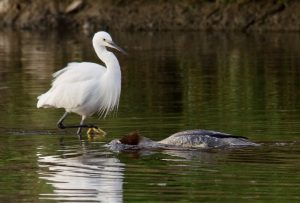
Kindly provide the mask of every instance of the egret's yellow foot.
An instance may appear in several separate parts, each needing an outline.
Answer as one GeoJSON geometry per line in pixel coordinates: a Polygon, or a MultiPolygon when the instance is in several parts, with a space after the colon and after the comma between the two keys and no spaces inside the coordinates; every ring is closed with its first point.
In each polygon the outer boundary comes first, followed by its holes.
{"type": "Polygon", "coordinates": [[[98,134],[96,135],[101,135],[105,136],[106,134],[106,132],[99,128],[88,128],[87,133],[89,135],[93,135],[98,134]]]}
{"type": "Polygon", "coordinates": [[[105,137],[107,133],[101,129],[99,128],[89,128],[87,131],[87,133],[89,140],[101,139],[105,137]]]}

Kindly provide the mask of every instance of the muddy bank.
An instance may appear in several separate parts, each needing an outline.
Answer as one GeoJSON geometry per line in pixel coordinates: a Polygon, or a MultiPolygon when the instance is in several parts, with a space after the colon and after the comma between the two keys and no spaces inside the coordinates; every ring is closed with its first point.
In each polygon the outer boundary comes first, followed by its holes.
{"type": "Polygon", "coordinates": [[[213,31],[300,31],[300,1],[294,0],[267,0],[263,1],[257,0],[246,0],[226,1],[232,3],[225,3],[221,0],[209,1],[186,0],[182,1],[176,0],[103,0],[96,1],[92,0],[67,0],[63,1],[57,0],[38,0],[34,1],[22,0],[0,0],[0,27],[10,27],[14,28],[42,30],[49,29],[81,30],[89,32],[101,29],[128,30],[158,30],[162,31],[169,30],[213,31]]]}

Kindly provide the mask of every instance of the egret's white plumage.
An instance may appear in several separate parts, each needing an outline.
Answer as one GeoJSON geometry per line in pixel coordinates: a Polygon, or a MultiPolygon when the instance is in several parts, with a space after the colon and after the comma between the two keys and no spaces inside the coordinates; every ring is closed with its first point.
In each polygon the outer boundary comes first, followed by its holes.
{"type": "Polygon", "coordinates": [[[114,54],[106,49],[106,47],[111,47],[120,51],[124,51],[113,42],[109,34],[102,31],[96,33],[93,38],[93,46],[97,55],[104,63],[106,67],[95,63],[87,62],[74,62],[70,63],[64,68],[58,71],[53,74],[54,80],[53,78],[52,87],[47,92],[39,96],[37,105],[38,109],[42,107],[47,108],[51,107],[60,108],[64,108],[68,113],[72,112],[82,116],[82,123],[85,118],[92,115],[97,112],[104,117],[113,110],[118,108],[121,89],[121,74],[119,62],[114,54]]]}

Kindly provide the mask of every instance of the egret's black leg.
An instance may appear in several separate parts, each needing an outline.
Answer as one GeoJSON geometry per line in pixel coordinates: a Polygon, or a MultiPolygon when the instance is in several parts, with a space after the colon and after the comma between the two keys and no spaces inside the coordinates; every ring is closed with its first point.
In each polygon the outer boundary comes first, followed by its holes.
{"type": "Polygon", "coordinates": [[[84,118],[82,118],[80,124],[80,126],[77,131],[77,136],[78,134],[80,141],[82,138],[82,132],[81,134],[82,130],[82,126],[84,125],[84,118]]]}
{"type": "Polygon", "coordinates": [[[59,120],[57,124],[57,127],[61,129],[70,128],[98,128],[98,127],[92,124],[83,124],[84,118],[81,122],[80,125],[64,125],[63,122],[69,113],[67,112],[64,113],[64,114],[59,120]]]}
{"type": "Polygon", "coordinates": [[[94,128],[98,129],[98,127],[92,124],[84,124],[85,117],[83,117],[80,123],[80,125],[64,125],[63,122],[69,113],[67,112],[64,113],[64,114],[59,120],[57,124],[57,127],[61,129],[72,128],[78,128],[77,133],[77,134],[80,138],[81,140],[81,136],[82,128],[94,128]]]}
{"type": "Polygon", "coordinates": [[[65,129],[67,127],[63,125],[63,122],[69,113],[67,112],[64,113],[64,114],[59,120],[57,124],[57,127],[61,129],[65,129]]]}

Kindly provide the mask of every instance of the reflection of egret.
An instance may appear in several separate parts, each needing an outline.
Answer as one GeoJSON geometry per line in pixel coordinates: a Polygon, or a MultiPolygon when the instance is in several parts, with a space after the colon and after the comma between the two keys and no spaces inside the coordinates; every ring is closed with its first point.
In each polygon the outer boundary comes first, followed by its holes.
{"type": "Polygon", "coordinates": [[[60,108],[65,108],[66,111],[57,124],[59,128],[78,128],[77,134],[81,137],[81,131],[83,127],[94,127],[96,126],[83,124],[86,117],[92,115],[97,112],[104,117],[110,112],[117,108],[118,106],[121,89],[121,75],[119,62],[114,54],[106,49],[106,47],[114,48],[122,52],[125,52],[113,42],[111,36],[107,33],[102,31],[96,33],[93,38],[93,46],[98,57],[105,63],[106,67],[93,63],[88,62],[74,63],[69,63],[67,67],[53,74],[54,80],[51,89],[47,92],[39,96],[37,106],[38,108],[42,107],[47,108],[51,107],[60,108]],[[64,126],[63,122],[67,115],[72,112],[76,113],[82,116],[80,125],[64,126]]]}
{"type": "Polygon", "coordinates": [[[87,152],[80,156],[74,156],[74,151],[62,154],[63,156],[56,155],[44,156],[38,152],[38,160],[40,169],[39,176],[41,179],[46,180],[48,184],[52,185],[54,189],[52,195],[47,192],[39,195],[42,200],[51,200],[71,202],[107,202],[116,203],[123,202],[123,190],[124,168],[124,164],[120,162],[117,158],[112,157],[108,157],[107,153],[102,154],[101,152],[87,152]],[[42,169],[46,167],[46,171],[42,169]]]}

